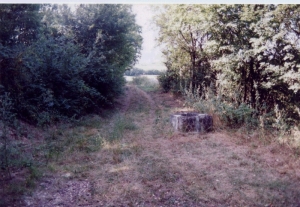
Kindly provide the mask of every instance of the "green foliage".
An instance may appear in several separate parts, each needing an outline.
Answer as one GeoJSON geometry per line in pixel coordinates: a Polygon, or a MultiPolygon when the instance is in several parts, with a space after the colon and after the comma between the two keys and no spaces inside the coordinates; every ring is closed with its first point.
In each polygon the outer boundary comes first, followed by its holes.
{"type": "Polygon", "coordinates": [[[29,45],[32,41],[36,39],[40,25],[40,20],[41,16],[39,13],[40,5],[30,4],[0,4],[0,20],[1,24],[0,25],[0,44],[6,46],[12,46],[20,44],[25,45],[29,45]]]}
{"type": "Polygon", "coordinates": [[[84,70],[86,63],[86,61],[80,53],[78,55],[78,47],[73,44],[65,42],[65,38],[54,39],[50,37],[48,39],[42,38],[30,47],[28,49],[23,58],[24,68],[22,68],[24,77],[21,90],[21,94],[16,94],[19,103],[22,103],[23,108],[20,108],[20,113],[25,119],[27,118],[40,124],[50,123],[61,116],[66,116],[70,117],[79,115],[86,111],[88,107],[92,107],[93,105],[92,97],[97,95],[101,97],[96,91],[86,86],[87,85],[82,79],[81,74],[84,70]],[[65,46],[61,48],[60,43],[65,46]]]}
{"type": "Polygon", "coordinates": [[[162,72],[158,70],[147,70],[147,71],[140,69],[136,68],[132,68],[134,69],[128,70],[123,74],[126,76],[132,76],[147,75],[160,75],[162,72]]]}
{"type": "MultiPolygon", "coordinates": [[[[162,13],[157,14],[154,20],[160,30],[159,42],[167,46],[164,52],[167,59],[166,65],[168,69],[166,75],[160,78],[161,84],[166,91],[172,89],[172,84],[179,85],[183,88],[189,88],[192,93],[198,93],[199,97],[205,97],[208,88],[211,92],[213,97],[221,101],[229,122],[240,122],[240,118],[249,113],[253,117],[263,117],[267,114],[273,115],[273,121],[279,117],[284,120],[285,129],[289,130],[293,125],[299,126],[300,116],[299,112],[300,78],[299,66],[300,61],[299,50],[299,25],[300,9],[299,5],[166,5],[162,13]],[[168,78],[173,73],[177,74],[178,79],[168,78]],[[276,111],[280,111],[281,117],[276,111]]],[[[244,122],[248,119],[241,118],[244,122]]]]}
{"type": "Polygon", "coordinates": [[[192,90],[196,90],[197,88],[210,85],[214,80],[214,75],[210,69],[207,55],[204,50],[204,46],[208,38],[207,33],[201,29],[200,18],[199,14],[201,12],[203,5],[165,5],[163,12],[157,15],[154,20],[159,29],[159,35],[158,42],[166,46],[163,52],[167,60],[165,64],[167,68],[166,76],[162,76],[162,87],[167,90],[172,89],[173,91],[177,91],[181,90],[187,86],[192,86],[192,90]]]}
{"type": "MultiPolygon", "coordinates": [[[[60,120],[70,119],[74,120],[88,113],[98,112],[105,107],[112,105],[116,97],[120,94],[125,83],[124,72],[133,66],[139,56],[142,41],[141,34],[141,28],[135,22],[135,18],[129,5],[82,5],[74,6],[75,11],[66,5],[0,4],[0,156],[0,171],[1,177],[8,180],[12,178],[12,173],[19,172],[25,168],[29,171],[29,176],[25,183],[16,186],[34,187],[34,182],[40,175],[38,170],[40,166],[36,161],[56,159],[63,153],[68,144],[75,142],[74,150],[90,152],[100,149],[103,139],[99,136],[86,137],[80,134],[76,137],[69,137],[62,141],[60,136],[54,133],[46,139],[45,144],[31,143],[26,133],[21,134],[19,120],[32,124],[46,126],[60,120]]],[[[3,188],[6,195],[8,182],[3,188]]]]}
{"type": "Polygon", "coordinates": [[[126,130],[136,130],[137,128],[137,127],[131,118],[121,115],[117,115],[114,120],[112,129],[110,130],[108,135],[107,136],[108,141],[113,142],[122,138],[125,131],[126,130]]]}
{"type": "Polygon", "coordinates": [[[121,94],[125,81],[123,75],[125,71],[134,65],[139,55],[141,44],[140,27],[136,25],[134,16],[129,5],[78,5],[73,13],[67,5],[0,5],[1,22],[0,43],[0,86],[1,84],[0,95],[8,91],[13,102],[13,107],[17,117],[34,124],[44,125],[67,117],[77,118],[82,115],[97,111],[101,108],[111,105],[117,95],[121,94]]]}
{"type": "Polygon", "coordinates": [[[164,92],[170,92],[168,91],[177,92],[181,92],[179,91],[183,88],[180,88],[180,83],[181,83],[179,75],[174,71],[170,70],[168,70],[165,72],[158,76],[158,80],[160,85],[164,92]]]}
{"type": "Polygon", "coordinates": [[[140,27],[135,24],[135,16],[130,13],[131,9],[129,5],[80,5],[76,11],[76,21],[72,21],[71,27],[78,28],[74,31],[76,43],[80,45],[82,49],[81,51],[86,57],[88,61],[87,67],[83,75],[84,80],[92,87],[94,88],[102,94],[108,104],[110,104],[114,97],[122,92],[122,87],[125,82],[123,75],[126,70],[131,68],[137,60],[141,45],[140,27]]]}
{"type": "Polygon", "coordinates": [[[185,90],[185,94],[184,94],[187,105],[202,113],[209,113],[213,115],[217,115],[223,123],[227,126],[231,128],[238,128],[243,126],[250,130],[256,129],[262,126],[265,129],[270,128],[274,122],[274,118],[270,120],[270,114],[264,114],[264,117],[260,118],[258,112],[247,105],[243,103],[239,105],[233,102],[229,102],[225,100],[220,96],[214,96],[211,90],[205,92],[206,95],[199,96],[197,93],[192,93],[191,90],[185,90]]]}
{"type": "Polygon", "coordinates": [[[11,167],[13,167],[14,163],[14,158],[15,152],[16,150],[14,146],[12,146],[11,141],[9,138],[9,127],[13,125],[15,117],[15,115],[13,112],[13,104],[11,98],[10,98],[8,93],[3,94],[5,95],[0,96],[0,109],[2,120],[2,122],[0,122],[1,126],[0,137],[0,166],[2,171],[3,169],[5,173],[11,180],[11,167]]]}

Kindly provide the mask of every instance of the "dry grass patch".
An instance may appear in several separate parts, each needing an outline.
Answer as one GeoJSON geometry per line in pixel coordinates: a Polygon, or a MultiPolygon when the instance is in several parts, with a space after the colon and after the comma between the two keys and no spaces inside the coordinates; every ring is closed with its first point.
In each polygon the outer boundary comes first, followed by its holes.
{"type": "Polygon", "coordinates": [[[255,136],[242,138],[238,136],[233,132],[229,133],[221,130],[206,134],[174,132],[169,121],[170,115],[176,111],[183,110],[175,98],[169,94],[153,93],[146,93],[133,86],[129,86],[120,113],[105,120],[99,119],[102,124],[98,125],[96,121],[91,124],[85,124],[64,132],[62,136],[72,137],[76,140],[85,140],[81,143],[73,142],[74,149],[63,155],[63,159],[51,162],[52,168],[56,169],[44,177],[36,192],[30,197],[26,197],[27,204],[33,206],[185,206],[297,206],[300,202],[300,160],[296,157],[291,157],[291,150],[275,143],[266,143],[255,136]],[[90,144],[86,140],[100,135],[102,139],[101,147],[95,151],[86,150],[90,144]]]}

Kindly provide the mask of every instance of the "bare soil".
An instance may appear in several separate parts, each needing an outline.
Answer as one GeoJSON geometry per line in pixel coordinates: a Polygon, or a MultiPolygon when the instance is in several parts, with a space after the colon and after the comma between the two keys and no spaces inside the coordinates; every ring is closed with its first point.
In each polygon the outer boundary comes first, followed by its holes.
{"type": "MultiPolygon", "coordinates": [[[[65,155],[56,162],[49,163],[52,171],[42,177],[35,191],[25,197],[24,206],[42,206],[46,207],[61,206],[69,207],[78,206],[217,206],[300,206],[300,160],[294,151],[283,145],[265,139],[255,134],[249,135],[233,132],[218,130],[205,134],[174,132],[169,121],[170,115],[177,111],[187,110],[183,105],[183,101],[171,94],[158,92],[145,92],[133,85],[128,85],[123,97],[119,99],[119,116],[123,117],[124,124],[132,123],[123,132],[122,136],[112,141],[106,140],[108,136],[99,125],[91,125],[83,129],[85,136],[100,135],[105,140],[101,149],[94,152],[85,153],[80,151],[65,155]]],[[[112,133],[116,117],[111,117],[104,128],[112,133]]]]}

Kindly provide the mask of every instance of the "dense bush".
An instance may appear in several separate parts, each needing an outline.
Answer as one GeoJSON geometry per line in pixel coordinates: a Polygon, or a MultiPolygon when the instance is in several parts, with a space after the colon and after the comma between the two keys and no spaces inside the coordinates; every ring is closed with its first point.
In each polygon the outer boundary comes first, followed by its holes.
{"type": "Polygon", "coordinates": [[[73,12],[67,5],[14,5],[6,4],[0,6],[1,27],[0,32],[0,95],[9,94],[13,104],[13,110],[17,117],[32,123],[39,124],[49,123],[64,117],[77,117],[83,114],[89,113],[112,104],[116,96],[121,93],[125,81],[123,75],[125,71],[134,65],[138,57],[141,46],[140,28],[135,22],[135,17],[131,12],[130,5],[78,5],[73,12]]]}
{"type": "Polygon", "coordinates": [[[183,89],[180,86],[180,79],[179,75],[175,71],[168,69],[164,72],[158,76],[158,80],[161,88],[162,88],[164,92],[168,92],[170,91],[174,92],[178,92],[183,89]]]}
{"type": "Polygon", "coordinates": [[[104,107],[112,104],[114,100],[121,92],[125,82],[123,74],[134,65],[139,55],[141,44],[140,28],[135,22],[135,17],[131,12],[130,5],[83,5],[73,6],[73,11],[67,5],[0,4],[0,176],[2,180],[12,180],[17,177],[18,182],[3,182],[3,191],[0,195],[10,195],[0,200],[0,205],[13,205],[11,201],[17,201],[16,197],[21,194],[25,187],[34,187],[34,180],[40,177],[39,168],[52,157],[57,157],[72,140],[78,144],[78,150],[94,150],[101,146],[101,137],[90,137],[83,141],[82,137],[71,136],[64,141],[54,132],[39,131],[39,139],[45,141],[44,143],[29,139],[33,136],[29,131],[32,124],[45,126],[58,120],[76,118],[88,113],[95,112],[104,107]],[[89,142],[93,143],[91,148],[89,142]],[[20,119],[26,122],[19,122],[20,119]]]}
{"type": "Polygon", "coordinates": [[[194,94],[203,97],[202,101],[207,101],[206,95],[207,91],[211,91],[212,97],[220,101],[224,111],[228,114],[227,119],[230,123],[247,122],[244,118],[240,120],[244,111],[249,116],[259,118],[268,115],[272,116],[273,124],[280,117],[282,125],[286,125],[287,130],[294,126],[299,126],[300,116],[299,110],[300,106],[300,52],[299,41],[300,33],[299,29],[300,5],[166,5],[163,12],[157,14],[155,21],[160,31],[158,40],[161,44],[166,45],[164,53],[166,60],[167,73],[160,78],[161,85],[166,91],[175,88],[179,85],[182,92],[187,88],[194,94]],[[177,77],[173,78],[174,73],[177,77]]]}

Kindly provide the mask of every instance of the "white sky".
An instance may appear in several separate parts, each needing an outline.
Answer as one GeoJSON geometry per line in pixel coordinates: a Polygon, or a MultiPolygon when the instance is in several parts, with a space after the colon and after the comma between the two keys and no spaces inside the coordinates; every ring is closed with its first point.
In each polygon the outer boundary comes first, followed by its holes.
{"type": "Polygon", "coordinates": [[[150,7],[150,5],[142,4],[134,4],[132,7],[133,11],[136,15],[136,20],[138,25],[142,26],[142,30],[143,42],[142,48],[141,57],[136,65],[137,68],[140,68],[145,70],[154,69],[162,70],[166,68],[165,67],[163,63],[163,60],[161,50],[157,45],[155,38],[157,37],[158,33],[157,29],[155,29],[155,25],[151,24],[151,20],[153,16],[153,13],[150,7]]]}

